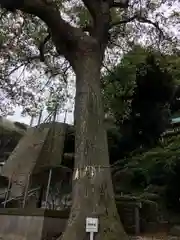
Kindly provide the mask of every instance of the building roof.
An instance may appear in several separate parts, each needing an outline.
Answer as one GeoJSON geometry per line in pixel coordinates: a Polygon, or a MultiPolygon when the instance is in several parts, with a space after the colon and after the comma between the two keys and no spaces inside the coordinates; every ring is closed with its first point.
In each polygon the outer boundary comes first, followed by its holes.
{"type": "Polygon", "coordinates": [[[10,132],[15,132],[21,135],[25,135],[24,134],[26,131],[27,126],[24,124],[16,122],[11,121],[5,118],[0,116],[0,135],[1,133],[1,132],[5,131],[10,132]]]}
{"type": "Polygon", "coordinates": [[[180,117],[176,117],[178,118],[172,118],[172,122],[173,124],[176,123],[180,123],[180,117]]]}

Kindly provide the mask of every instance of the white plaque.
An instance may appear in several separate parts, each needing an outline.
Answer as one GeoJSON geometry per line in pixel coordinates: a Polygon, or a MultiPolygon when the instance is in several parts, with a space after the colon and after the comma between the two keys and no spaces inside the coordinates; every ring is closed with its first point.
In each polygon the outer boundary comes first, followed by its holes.
{"type": "Polygon", "coordinates": [[[86,232],[94,232],[92,233],[97,232],[98,232],[98,218],[93,218],[87,217],[86,220],[86,232]]]}

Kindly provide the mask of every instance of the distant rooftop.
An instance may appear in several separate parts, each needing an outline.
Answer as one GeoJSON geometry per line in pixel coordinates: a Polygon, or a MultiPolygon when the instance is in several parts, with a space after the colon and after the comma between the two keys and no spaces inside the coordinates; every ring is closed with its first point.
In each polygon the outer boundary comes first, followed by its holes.
{"type": "Polygon", "coordinates": [[[180,123],[180,117],[176,117],[178,118],[172,118],[172,122],[173,124],[176,123],[180,123]]]}
{"type": "Polygon", "coordinates": [[[24,134],[24,133],[26,130],[28,126],[22,123],[16,122],[14,122],[5,118],[1,116],[0,117],[0,134],[3,133],[2,129],[3,129],[10,132],[16,132],[20,134],[24,134]]]}

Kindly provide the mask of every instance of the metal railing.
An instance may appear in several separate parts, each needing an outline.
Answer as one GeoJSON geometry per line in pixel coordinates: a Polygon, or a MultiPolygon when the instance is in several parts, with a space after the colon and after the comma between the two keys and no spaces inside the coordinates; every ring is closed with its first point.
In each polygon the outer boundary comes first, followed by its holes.
{"type": "MultiPolygon", "coordinates": [[[[20,200],[25,197],[24,196],[22,193],[22,195],[14,197],[11,198],[7,200],[6,203],[13,201],[11,200],[20,200]]],[[[40,189],[40,187],[38,187],[33,189],[32,189],[28,191],[28,193],[27,198],[33,195],[36,191],[40,189]]],[[[1,203],[4,204],[5,202],[6,201],[3,202],[1,203]]],[[[9,191],[10,193],[10,190],[9,191]]]]}
{"type": "MultiPolygon", "coordinates": [[[[39,187],[32,189],[27,192],[26,199],[24,195],[25,194],[23,194],[19,196],[13,197],[9,199],[6,199],[2,202],[0,203],[4,205],[4,209],[6,206],[6,204],[14,200],[22,200],[23,198],[23,209],[25,206],[25,202],[27,199],[28,198],[32,196],[33,196],[34,193],[37,192],[38,189],[39,191],[40,187],[39,187]]],[[[7,192],[6,190],[5,192],[0,194],[1,195],[6,194],[7,192]]],[[[10,189],[7,191],[10,192],[10,189]]]]}
{"type": "MultiPolygon", "coordinates": [[[[9,179],[8,186],[5,192],[1,193],[0,195],[5,195],[5,198],[3,202],[0,203],[4,205],[4,209],[6,206],[6,204],[14,200],[23,200],[23,204],[22,207],[25,208],[27,198],[28,198],[33,195],[36,191],[40,189],[41,187],[39,186],[35,188],[28,190],[29,188],[29,183],[31,174],[28,174],[26,186],[25,184],[25,190],[23,194],[19,196],[13,197],[9,199],[9,194],[11,191],[11,179],[9,179]]],[[[48,199],[50,186],[51,184],[52,172],[52,168],[50,168],[49,171],[48,183],[47,185],[45,201],[45,208],[47,207],[47,203],[48,199]]]]}

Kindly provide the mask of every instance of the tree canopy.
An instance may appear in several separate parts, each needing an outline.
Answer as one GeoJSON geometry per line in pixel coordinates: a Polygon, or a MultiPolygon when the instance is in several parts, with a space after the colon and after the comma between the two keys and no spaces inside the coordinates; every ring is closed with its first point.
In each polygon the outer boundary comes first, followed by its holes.
{"type": "MultiPolygon", "coordinates": [[[[2,10],[1,21],[0,25],[1,59],[1,114],[12,113],[14,104],[22,104],[28,111],[42,108],[42,100],[47,99],[47,95],[51,92],[51,96],[54,96],[55,92],[62,96],[62,102],[66,102],[66,97],[71,97],[72,89],[74,82],[71,69],[67,61],[63,57],[59,58],[59,53],[57,53],[52,36],[49,33],[49,20],[47,26],[44,17],[36,15],[32,6],[26,3],[21,12],[10,13],[2,10]],[[67,86],[66,79],[71,90],[70,92],[65,90],[67,86]]],[[[135,1],[123,1],[126,3],[117,3],[112,1],[111,6],[111,22],[109,30],[110,36],[104,60],[104,65],[110,68],[119,62],[121,57],[118,53],[123,53],[130,49],[134,44],[141,43],[147,46],[153,45],[157,47],[162,51],[171,52],[178,46],[178,40],[176,34],[170,30],[178,27],[179,16],[178,9],[178,1],[174,1],[173,4],[168,1],[156,2],[143,1],[141,4],[135,1]]],[[[61,13],[63,19],[63,23],[61,31],[66,31],[64,18],[73,26],[75,30],[79,28],[87,34],[93,35],[92,28],[94,23],[94,15],[96,12],[96,8],[99,3],[94,2],[92,9],[86,2],[74,1],[69,4],[67,1],[62,1],[56,0],[51,7],[51,2],[41,1],[36,2],[44,7],[44,11],[50,9],[56,4],[61,13]]],[[[129,87],[130,95],[132,90],[129,87]]]]}

